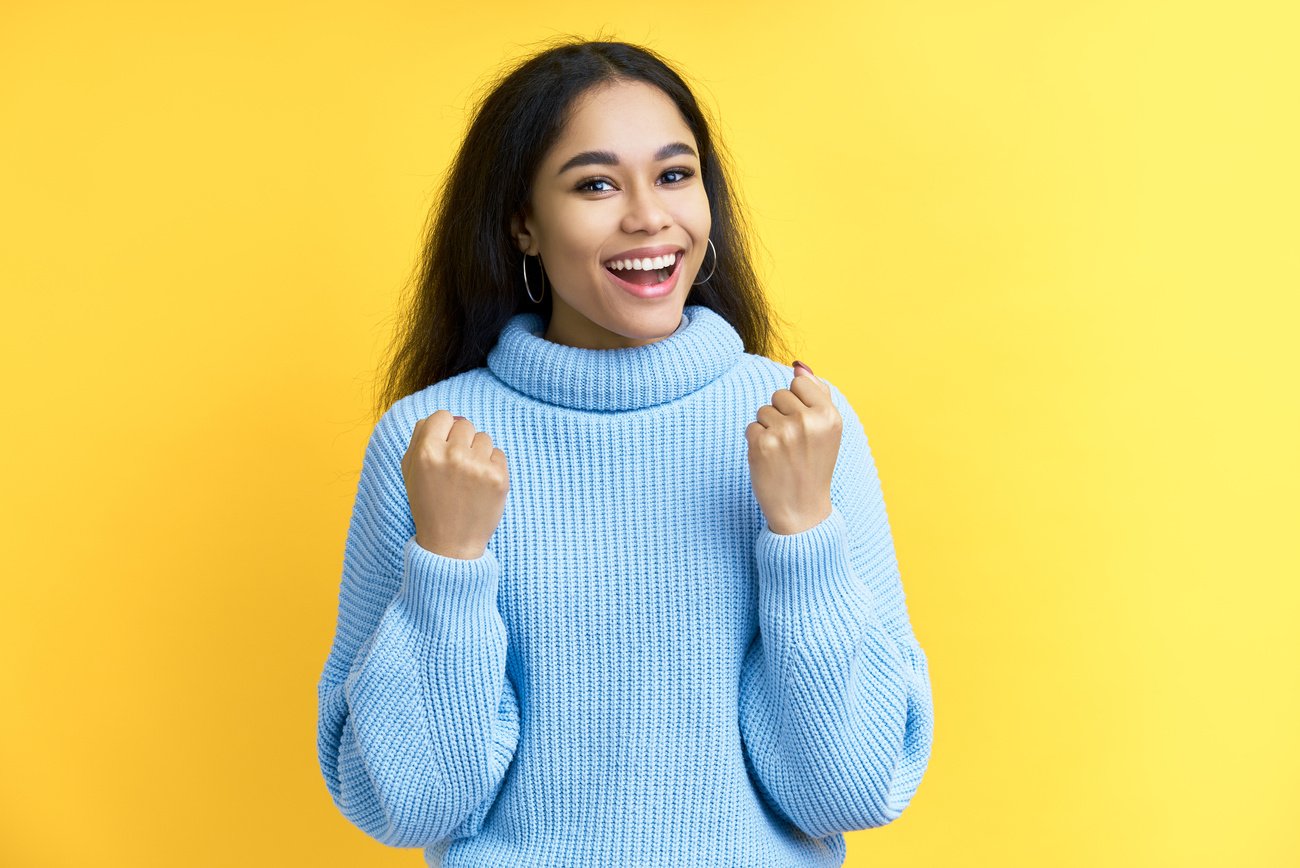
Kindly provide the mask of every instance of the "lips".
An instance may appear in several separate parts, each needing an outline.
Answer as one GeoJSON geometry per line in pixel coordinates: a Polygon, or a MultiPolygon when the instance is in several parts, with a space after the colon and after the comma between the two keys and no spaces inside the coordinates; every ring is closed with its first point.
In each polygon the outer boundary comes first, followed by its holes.
{"type": "Polygon", "coordinates": [[[654,298],[670,294],[675,287],[685,260],[684,255],[678,255],[673,265],[668,269],[617,272],[606,267],[606,271],[612,281],[621,288],[640,298],[654,298]],[[623,277],[625,273],[628,277],[637,276],[655,281],[648,284],[636,283],[623,277]]]}

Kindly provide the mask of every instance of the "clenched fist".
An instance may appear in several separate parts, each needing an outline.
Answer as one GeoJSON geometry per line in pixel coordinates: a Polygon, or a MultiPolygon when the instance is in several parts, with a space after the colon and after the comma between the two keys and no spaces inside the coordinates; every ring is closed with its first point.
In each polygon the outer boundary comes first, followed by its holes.
{"type": "Polygon", "coordinates": [[[841,442],[842,417],[832,402],[829,388],[801,363],[796,363],[791,387],[774,392],[771,404],[762,406],[757,412],[757,421],[750,423],[745,430],[752,487],[770,529],[777,534],[794,534],[813,527],[831,515],[830,486],[841,442]]]}
{"type": "Polygon", "coordinates": [[[477,432],[469,420],[442,409],[416,422],[401,468],[416,530],[416,542],[423,549],[447,557],[473,560],[482,556],[503,515],[509,480],[506,456],[492,441],[487,432],[477,432]]]}

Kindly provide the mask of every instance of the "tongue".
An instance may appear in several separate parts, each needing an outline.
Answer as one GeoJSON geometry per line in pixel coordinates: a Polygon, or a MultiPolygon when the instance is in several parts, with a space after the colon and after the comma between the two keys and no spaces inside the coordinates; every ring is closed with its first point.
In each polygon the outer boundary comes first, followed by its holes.
{"type": "Polygon", "coordinates": [[[615,272],[620,278],[630,283],[646,286],[659,283],[664,279],[660,277],[662,270],[634,270],[630,269],[615,272]]]}

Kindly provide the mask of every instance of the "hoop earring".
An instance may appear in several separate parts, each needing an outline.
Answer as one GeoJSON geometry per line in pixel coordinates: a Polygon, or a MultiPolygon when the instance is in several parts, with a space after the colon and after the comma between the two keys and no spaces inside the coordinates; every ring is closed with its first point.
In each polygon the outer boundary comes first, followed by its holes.
{"type": "MultiPolygon", "coordinates": [[[[535,304],[540,304],[543,297],[534,298],[529,285],[526,268],[528,255],[524,254],[522,261],[523,277],[527,294],[531,301],[535,304]]],[[[546,285],[544,267],[543,269],[540,254],[537,255],[542,276],[542,296],[544,296],[546,285]]]]}
{"type": "Polygon", "coordinates": [[[708,282],[716,270],[717,260],[717,251],[710,237],[708,240],[708,246],[713,250],[714,256],[714,263],[710,270],[709,275],[702,280],[693,281],[692,285],[695,286],[701,285],[708,282]]]}

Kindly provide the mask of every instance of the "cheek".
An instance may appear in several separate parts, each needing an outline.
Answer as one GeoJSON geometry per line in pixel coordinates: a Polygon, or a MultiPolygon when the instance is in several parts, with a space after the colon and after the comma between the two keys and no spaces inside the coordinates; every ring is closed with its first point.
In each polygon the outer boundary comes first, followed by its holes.
{"type": "Polygon", "coordinates": [[[697,196],[691,204],[691,210],[688,224],[701,239],[707,238],[711,227],[711,210],[707,196],[701,186],[697,196]]]}
{"type": "Polygon", "coordinates": [[[603,246],[610,232],[606,221],[602,221],[595,209],[571,209],[566,212],[558,210],[553,216],[549,238],[550,245],[557,253],[572,258],[588,259],[603,246]]]}

